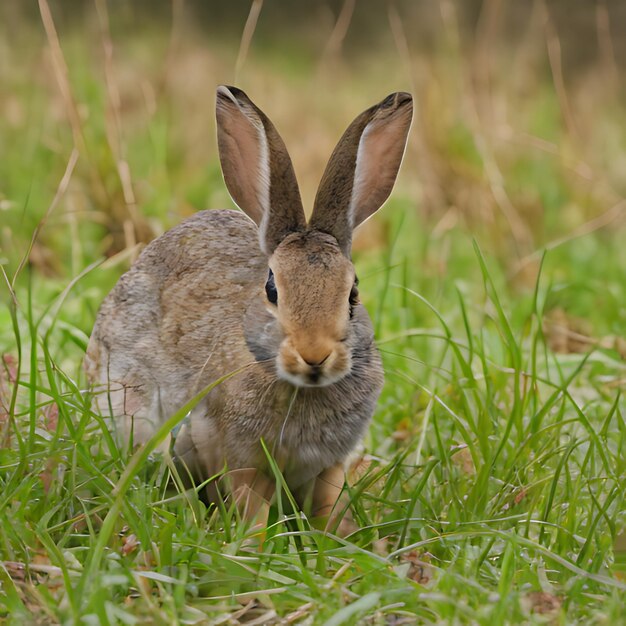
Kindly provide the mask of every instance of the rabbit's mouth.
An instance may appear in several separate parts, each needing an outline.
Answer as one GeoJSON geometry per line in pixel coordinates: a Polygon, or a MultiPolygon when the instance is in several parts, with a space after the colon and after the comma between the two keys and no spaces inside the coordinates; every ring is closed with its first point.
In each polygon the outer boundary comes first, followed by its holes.
{"type": "Polygon", "coordinates": [[[334,344],[330,350],[323,356],[305,358],[288,338],[282,342],[276,361],[278,377],[298,387],[324,387],[334,384],[343,378],[350,372],[352,361],[349,351],[343,343],[334,344]]]}

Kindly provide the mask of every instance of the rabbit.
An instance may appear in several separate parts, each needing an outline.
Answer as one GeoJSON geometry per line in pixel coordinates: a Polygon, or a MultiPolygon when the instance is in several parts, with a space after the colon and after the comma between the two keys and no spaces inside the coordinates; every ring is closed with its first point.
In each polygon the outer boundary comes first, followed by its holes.
{"type": "MultiPolygon", "coordinates": [[[[300,507],[307,501],[312,516],[330,520],[344,486],[346,461],[366,432],[383,384],[383,371],[369,316],[359,299],[355,270],[351,260],[352,230],[376,212],[390,195],[403,157],[413,113],[412,96],[395,92],[357,117],[339,140],[321,179],[310,220],[306,220],[292,163],[280,135],[265,114],[239,88],[218,86],[216,98],[217,136],[223,178],[234,201],[241,210],[202,210],[150,243],[101,304],[84,361],[89,380],[107,390],[96,397],[102,415],[109,415],[122,440],[141,445],[171,415],[212,382],[229,373],[236,373],[213,388],[187,417],[172,443],[175,458],[197,480],[207,480],[228,468],[228,489],[249,519],[261,514],[269,506],[275,487],[263,443],[272,454],[300,507]]],[[[213,499],[222,488],[211,483],[213,499]]]]}

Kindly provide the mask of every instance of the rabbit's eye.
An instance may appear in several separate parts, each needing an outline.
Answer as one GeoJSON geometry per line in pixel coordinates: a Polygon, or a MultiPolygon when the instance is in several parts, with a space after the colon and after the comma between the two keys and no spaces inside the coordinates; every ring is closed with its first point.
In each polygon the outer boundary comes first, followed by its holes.
{"type": "Polygon", "coordinates": [[[350,313],[350,317],[352,317],[354,312],[354,307],[359,304],[359,294],[357,286],[358,284],[358,279],[356,279],[351,289],[349,297],[350,313]]]}
{"type": "Polygon", "coordinates": [[[268,278],[265,287],[266,294],[269,302],[275,305],[277,304],[278,296],[277,290],[275,285],[274,276],[272,271],[270,268],[268,278]]]}

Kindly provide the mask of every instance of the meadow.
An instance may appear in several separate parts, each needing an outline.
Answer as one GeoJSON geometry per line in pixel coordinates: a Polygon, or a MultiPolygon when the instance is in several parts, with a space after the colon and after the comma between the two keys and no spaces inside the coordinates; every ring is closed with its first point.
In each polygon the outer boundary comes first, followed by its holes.
{"type": "Polygon", "coordinates": [[[40,2],[38,6],[8,1],[0,9],[0,621],[9,624],[567,624],[626,624],[626,179],[625,80],[614,3],[576,4],[570,12],[558,3],[457,2],[311,3],[305,17],[290,3],[256,1],[233,11],[194,3],[40,2]],[[358,530],[344,539],[316,530],[305,517],[274,508],[261,549],[249,545],[250,531],[229,507],[206,507],[196,491],[179,488],[170,459],[153,453],[166,430],[136,452],[119,449],[93,405],[81,363],[99,304],[145,243],[199,209],[233,207],[221,177],[215,140],[214,93],[217,83],[238,85],[271,116],[290,150],[307,209],[331,150],[346,125],[361,111],[396,89],[414,93],[416,112],[403,165],[392,199],[360,231],[353,250],[363,300],[374,322],[387,378],[371,428],[348,473],[348,491],[358,530]]]}

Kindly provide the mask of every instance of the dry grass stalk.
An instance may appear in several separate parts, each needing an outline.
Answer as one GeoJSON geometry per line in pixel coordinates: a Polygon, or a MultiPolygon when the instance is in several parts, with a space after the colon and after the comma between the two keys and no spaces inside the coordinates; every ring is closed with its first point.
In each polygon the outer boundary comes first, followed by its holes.
{"type": "Polygon", "coordinates": [[[247,57],[250,46],[263,5],[263,0],[253,0],[245,26],[241,37],[238,55],[236,60],[234,76],[235,83],[238,83],[243,66],[247,57]]]}

